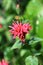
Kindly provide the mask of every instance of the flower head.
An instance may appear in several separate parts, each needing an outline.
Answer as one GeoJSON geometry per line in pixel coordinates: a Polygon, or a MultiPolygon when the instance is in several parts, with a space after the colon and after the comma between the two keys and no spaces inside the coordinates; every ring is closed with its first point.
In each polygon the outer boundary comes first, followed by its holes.
{"type": "Polygon", "coordinates": [[[16,38],[17,35],[21,40],[21,41],[25,41],[25,36],[28,32],[29,34],[29,31],[33,28],[29,25],[31,24],[26,23],[28,24],[24,23],[26,24],[18,23],[13,23],[12,26],[8,26],[12,29],[10,31],[13,36],[13,38],[16,38]]]}
{"type": "Polygon", "coordinates": [[[8,62],[5,60],[3,58],[1,62],[0,60],[0,65],[8,65],[8,62]]]}
{"type": "Polygon", "coordinates": [[[0,26],[1,29],[3,27],[1,23],[0,26]]]}

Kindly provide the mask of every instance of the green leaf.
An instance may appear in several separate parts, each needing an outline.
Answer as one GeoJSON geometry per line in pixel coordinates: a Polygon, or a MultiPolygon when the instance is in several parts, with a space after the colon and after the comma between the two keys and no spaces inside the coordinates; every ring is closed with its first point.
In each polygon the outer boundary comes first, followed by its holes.
{"type": "Polygon", "coordinates": [[[8,23],[12,21],[13,17],[13,15],[11,15],[6,18],[6,23],[8,23]]]}
{"type": "Polygon", "coordinates": [[[7,41],[11,42],[12,41],[12,37],[9,31],[6,31],[5,33],[7,40],[7,41]]]}
{"type": "Polygon", "coordinates": [[[23,49],[22,51],[21,49],[20,55],[23,56],[24,56],[27,51],[28,50],[23,49]]]}
{"type": "Polygon", "coordinates": [[[12,0],[11,1],[9,0],[3,0],[3,5],[6,11],[10,9],[12,2],[12,0]]]}
{"type": "Polygon", "coordinates": [[[20,56],[24,58],[31,54],[30,50],[22,49],[20,52],[20,56]],[[28,53],[27,54],[27,52],[28,52],[28,53]]]}
{"type": "Polygon", "coordinates": [[[41,38],[43,38],[43,29],[42,31],[43,27],[43,17],[40,17],[38,21],[39,21],[39,25],[38,23],[36,30],[37,35],[41,38]]]}
{"type": "Polygon", "coordinates": [[[10,60],[10,62],[13,56],[13,50],[12,52],[10,47],[6,47],[8,48],[5,48],[4,53],[4,57],[6,60],[10,60]]]}
{"type": "Polygon", "coordinates": [[[26,56],[25,63],[27,65],[38,65],[38,61],[37,57],[33,56],[28,56],[27,58],[26,56]]]}
{"type": "Polygon", "coordinates": [[[30,34],[26,34],[26,40],[29,40],[30,38],[30,34]]]}
{"type": "Polygon", "coordinates": [[[16,49],[20,49],[22,46],[22,42],[21,44],[20,40],[17,40],[11,48],[11,50],[16,49]]]}
{"type": "Polygon", "coordinates": [[[29,43],[29,45],[33,45],[34,46],[39,42],[43,41],[43,39],[38,37],[35,37],[33,41],[32,39],[29,43]]]}
{"type": "MultiPolygon", "coordinates": [[[[39,23],[37,26],[36,31],[36,35],[39,37],[43,39],[43,16],[40,16],[38,21],[39,23]]],[[[43,46],[43,40],[41,44],[42,44],[42,48],[43,46]]],[[[43,13],[42,12],[42,14],[43,14],[43,13]]]]}
{"type": "Polygon", "coordinates": [[[17,14],[21,13],[20,12],[20,8],[16,9],[17,14]]]}
{"type": "Polygon", "coordinates": [[[0,37],[0,43],[2,39],[2,38],[1,34],[0,37]]]}
{"type": "Polygon", "coordinates": [[[40,2],[36,0],[34,1],[35,0],[31,0],[28,4],[27,6],[24,14],[25,18],[29,18],[30,20],[34,18],[36,15],[37,17],[38,12],[40,11],[41,7],[42,6],[40,2]]]}

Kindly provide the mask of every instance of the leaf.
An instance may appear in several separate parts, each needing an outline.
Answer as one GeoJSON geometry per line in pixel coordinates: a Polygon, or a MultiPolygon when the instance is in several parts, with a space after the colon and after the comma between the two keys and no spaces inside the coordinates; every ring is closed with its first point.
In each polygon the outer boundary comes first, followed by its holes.
{"type": "Polygon", "coordinates": [[[5,33],[6,37],[9,42],[12,42],[12,37],[9,31],[6,31],[5,33]]]}
{"type": "Polygon", "coordinates": [[[26,40],[29,40],[30,38],[30,34],[26,34],[26,40]]]}
{"type": "Polygon", "coordinates": [[[38,12],[40,11],[41,7],[42,6],[40,2],[36,0],[35,1],[31,0],[28,4],[27,6],[24,14],[25,18],[29,18],[30,20],[34,18],[36,15],[37,17],[38,12]]]}
{"type": "Polygon", "coordinates": [[[0,43],[2,39],[2,38],[1,34],[0,37],[0,43]]]}
{"type": "Polygon", "coordinates": [[[11,15],[6,18],[6,23],[8,23],[12,21],[13,17],[13,15],[11,15]]]}
{"type": "Polygon", "coordinates": [[[38,65],[38,61],[37,57],[33,56],[28,56],[27,58],[26,56],[25,63],[27,65],[38,65]]]}
{"type": "Polygon", "coordinates": [[[37,56],[41,55],[41,53],[35,53],[35,56],[37,56]]]}
{"type": "Polygon", "coordinates": [[[6,11],[10,9],[12,2],[12,0],[11,1],[9,0],[3,0],[3,5],[6,11]]]}
{"type": "Polygon", "coordinates": [[[16,49],[20,49],[22,46],[22,42],[21,44],[20,40],[17,40],[11,48],[11,50],[16,49]]]}
{"type": "Polygon", "coordinates": [[[20,56],[24,58],[31,54],[30,50],[22,49],[20,52],[20,56]],[[28,53],[27,54],[27,52],[28,52],[28,53]]]}
{"type": "Polygon", "coordinates": [[[29,45],[35,45],[39,42],[43,41],[43,39],[38,37],[35,37],[33,41],[32,39],[29,43],[29,45]]]}
{"type": "Polygon", "coordinates": [[[23,49],[25,50],[21,50],[20,55],[22,56],[26,55],[24,54],[27,53],[27,50],[23,49]]]}
{"type": "MultiPolygon", "coordinates": [[[[41,17],[39,17],[39,24],[37,26],[36,32],[37,34],[36,35],[41,38],[43,39],[43,16],[41,17]]],[[[42,45],[43,47],[43,42],[41,43],[42,45]]]]}
{"type": "Polygon", "coordinates": [[[6,60],[10,60],[10,62],[13,56],[13,50],[12,52],[10,47],[6,47],[8,48],[5,48],[4,53],[4,57],[6,60]]]}

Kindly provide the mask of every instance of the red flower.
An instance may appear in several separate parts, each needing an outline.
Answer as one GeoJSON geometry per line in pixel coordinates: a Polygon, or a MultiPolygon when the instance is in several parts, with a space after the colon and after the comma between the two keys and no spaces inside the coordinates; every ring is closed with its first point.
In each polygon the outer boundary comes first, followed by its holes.
{"type": "Polygon", "coordinates": [[[2,65],[1,61],[0,60],[0,65],[2,65]]]}
{"type": "Polygon", "coordinates": [[[12,29],[10,31],[13,36],[13,38],[16,38],[17,35],[21,40],[21,41],[25,41],[25,36],[29,31],[30,30],[33,28],[29,25],[31,24],[26,23],[28,24],[24,23],[26,24],[18,23],[13,23],[12,26],[8,26],[12,29]]]}
{"type": "Polygon", "coordinates": [[[4,60],[0,61],[0,65],[8,65],[8,62],[3,59],[4,60]]]}
{"type": "Polygon", "coordinates": [[[1,29],[3,27],[1,23],[0,26],[1,29]]]}

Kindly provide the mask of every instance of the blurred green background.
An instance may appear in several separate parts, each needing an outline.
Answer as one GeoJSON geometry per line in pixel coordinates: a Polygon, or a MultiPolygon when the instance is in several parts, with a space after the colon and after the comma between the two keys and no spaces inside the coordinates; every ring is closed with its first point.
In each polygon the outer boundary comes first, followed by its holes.
{"type": "Polygon", "coordinates": [[[43,0],[0,0],[0,60],[4,58],[4,59],[8,60],[10,65],[43,65],[43,0]],[[12,21],[16,21],[20,22],[21,21],[23,23],[30,23],[32,27],[32,32],[31,30],[29,35],[26,35],[26,44],[23,43],[23,45],[21,41],[19,41],[18,37],[17,39],[13,39],[11,33],[9,31],[9,26],[14,22],[12,21]]]}

